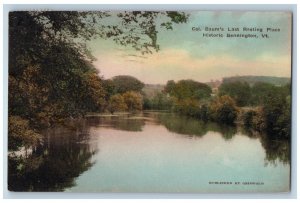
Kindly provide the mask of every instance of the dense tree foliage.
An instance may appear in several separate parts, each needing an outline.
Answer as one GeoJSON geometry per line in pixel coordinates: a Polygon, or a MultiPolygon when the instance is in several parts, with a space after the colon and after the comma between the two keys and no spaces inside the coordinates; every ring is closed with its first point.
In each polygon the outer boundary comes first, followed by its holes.
{"type": "Polygon", "coordinates": [[[191,80],[181,80],[176,83],[172,82],[174,81],[169,81],[167,84],[165,91],[171,95],[171,96],[175,97],[179,100],[188,99],[194,99],[198,100],[202,99],[209,98],[212,92],[211,88],[207,85],[203,83],[198,82],[191,80]]]}
{"type": "Polygon", "coordinates": [[[290,89],[290,85],[288,84],[284,86],[275,86],[270,84],[262,83],[258,83],[253,86],[252,93],[252,102],[258,106],[258,108],[254,109],[244,112],[243,117],[243,121],[246,127],[248,127],[258,131],[266,131],[273,139],[282,138],[286,139],[290,138],[291,132],[291,104],[290,89]]]}
{"type": "Polygon", "coordinates": [[[218,97],[213,100],[210,107],[211,109],[212,115],[212,119],[218,122],[226,124],[234,124],[235,121],[238,115],[238,109],[235,102],[230,96],[226,95],[224,96],[218,97]]]}
{"type": "Polygon", "coordinates": [[[126,92],[122,95],[124,99],[124,101],[126,105],[128,110],[132,112],[133,111],[138,111],[142,110],[143,104],[143,99],[141,94],[137,92],[131,91],[127,91],[129,92],[126,92]]]}
{"type": "Polygon", "coordinates": [[[8,132],[10,136],[9,143],[8,142],[9,149],[11,149],[15,150],[22,146],[29,147],[38,143],[40,134],[31,129],[29,125],[29,121],[21,118],[22,117],[16,116],[10,116],[9,118],[9,122],[10,124],[8,128],[8,132]]]}
{"type": "Polygon", "coordinates": [[[186,99],[182,100],[176,100],[174,103],[174,111],[184,115],[192,116],[193,117],[197,117],[199,116],[200,104],[198,100],[194,99],[186,99]]]}
{"type": "Polygon", "coordinates": [[[117,111],[123,111],[127,110],[127,106],[122,95],[118,94],[111,96],[109,100],[108,108],[111,113],[113,113],[117,111]]]}
{"type": "Polygon", "coordinates": [[[261,82],[256,83],[251,87],[245,82],[235,81],[237,82],[231,82],[223,83],[220,88],[220,95],[229,95],[236,101],[239,106],[243,106],[250,105],[259,108],[254,109],[244,112],[243,116],[243,122],[246,127],[251,128],[258,131],[266,131],[271,137],[276,138],[289,138],[291,133],[291,108],[290,87],[290,83],[283,86],[276,86],[269,83],[265,83],[261,82]]]}
{"type": "Polygon", "coordinates": [[[171,80],[169,81],[168,81],[165,87],[163,92],[168,94],[172,99],[173,106],[172,108],[174,111],[184,115],[186,115],[194,117],[202,118],[206,117],[206,112],[202,111],[205,109],[200,109],[201,103],[202,103],[209,99],[211,96],[212,91],[210,87],[206,84],[202,83],[192,80],[181,80],[177,82],[171,80]],[[201,114],[204,113],[203,115],[201,114]]]}
{"type": "Polygon", "coordinates": [[[154,96],[150,98],[146,96],[145,95],[143,107],[144,109],[159,110],[171,110],[173,103],[172,99],[166,95],[166,94],[162,92],[159,92],[154,95],[154,96]]]}
{"type": "MultiPolygon", "coordinates": [[[[116,13],[104,12],[87,12],[65,11],[60,12],[42,11],[19,11],[9,13],[9,116],[19,116],[18,120],[22,119],[24,131],[30,129],[38,129],[56,122],[60,119],[82,115],[89,111],[103,111],[107,106],[107,102],[112,95],[109,89],[104,89],[110,85],[104,82],[92,64],[94,58],[86,46],[86,41],[98,37],[112,40],[121,45],[128,46],[144,54],[160,50],[157,41],[158,25],[167,29],[172,29],[172,23],[183,23],[187,21],[188,15],[178,12],[120,12],[116,13]],[[156,18],[161,18],[160,24],[157,24],[156,18]]],[[[13,128],[15,119],[9,119],[9,127],[13,128]]]]}
{"type": "Polygon", "coordinates": [[[108,102],[108,109],[111,113],[125,111],[135,112],[136,111],[141,111],[143,108],[143,99],[142,95],[138,92],[130,91],[128,91],[122,94],[116,94],[110,97],[109,101],[108,102]]]}
{"type": "Polygon", "coordinates": [[[134,77],[130,76],[122,75],[118,76],[116,76],[112,78],[113,92],[116,93],[122,94],[128,91],[142,92],[141,91],[144,86],[144,83],[143,83],[139,80],[134,77]]]}
{"type": "Polygon", "coordinates": [[[250,109],[246,110],[243,110],[242,113],[242,118],[244,126],[248,129],[253,129],[260,132],[264,131],[266,127],[263,110],[262,107],[259,107],[250,109]]]}
{"type": "Polygon", "coordinates": [[[286,96],[285,94],[281,92],[277,92],[277,94],[273,95],[272,94],[268,95],[267,100],[263,107],[266,125],[266,129],[269,134],[274,138],[278,137],[283,138],[290,138],[291,130],[291,107],[290,96],[286,96]]]}
{"type": "Polygon", "coordinates": [[[267,97],[268,94],[272,91],[274,91],[275,87],[275,86],[269,83],[265,83],[259,82],[260,83],[255,83],[252,88],[252,92],[251,103],[253,105],[261,105],[266,101],[267,97]]]}
{"type": "Polygon", "coordinates": [[[103,80],[103,86],[106,91],[105,98],[106,101],[108,101],[112,95],[116,94],[114,89],[114,85],[112,80],[110,79],[106,79],[108,80],[103,80]]]}
{"type": "Polygon", "coordinates": [[[253,76],[247,75],[249,76],[238,76],[224,77],[223,79],[223,83],[230,83],[239,81],[240,82],[245,82],[249,84],[251,86],[255,84],[256,83],[266,83],[277,86],[283,86],[291,82],[290,78],[286,77],[282,77],[266,76],[253,76]]]}
{"type": "Polygon", "coordinates": [[[228,95],[235,100],[238,106],[245,106],[249,104],[249,99],[251,96],[251,89],[249,84],[245,82],[235,81],[237,82],[223,83],[219,88],[219,95],[228,95]]]}
{"type": "Polygon", "coordinates": [[[197,117],[206,122],[207,121],[209,120],[211,116],[211,112],[208,104],[202,104],[199,110],[197,111],[199,112],[197,117]]]}
{"type": "Polygon", "coordinates": [[[166,85],[164,91],[165,92],[171,94],[173,92],[174,92],[176,85],[175,81],[173,80],[169,80],[166,85]]]}

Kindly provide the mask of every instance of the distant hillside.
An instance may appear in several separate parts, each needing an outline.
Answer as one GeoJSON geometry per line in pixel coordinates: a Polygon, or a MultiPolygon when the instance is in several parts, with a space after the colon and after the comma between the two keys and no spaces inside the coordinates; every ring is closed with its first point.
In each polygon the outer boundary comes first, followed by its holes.
{"type": "Polygon", "coordinates": [[[158,93],[162,91],[164,89],[165,85],[157,84],[145,84],[144,88],[142,90],[148,98],[152,98],[153,97],[158,93]]]}
{"type": "Polygon", "coordinates": [[[264,82],[269,83],[280,86],[284,85],[290,82],[290,78],[285,77],[281,77],[263,76],[234,76],[232,77],[227,77],[223,78],[223,83],[235,82],[237,81],[246,82],[252,85],[255,83],[260,82],[264,82]]]}

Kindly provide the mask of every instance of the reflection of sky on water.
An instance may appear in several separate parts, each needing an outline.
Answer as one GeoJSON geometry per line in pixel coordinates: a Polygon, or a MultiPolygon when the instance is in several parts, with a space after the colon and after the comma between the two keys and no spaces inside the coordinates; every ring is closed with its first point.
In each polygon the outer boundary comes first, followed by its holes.
{"type": "Polygon", "coordinates": [[[186,137],[174,132],[171,132],[162,125],[146,123],[142,131],[123,131],[110,128],[101,128],[93,127],[90,131],[92,137],[97,140],[100,151],[94,158],[96,162],[95,166],[77,179],[75,187],[67,190],[77,192],[83,191],[90,192],[213,192],[248,191],[255,192],[259,191],[263,192],[288,190],[289,186],[289,165],[278,164],[277,166],[271,165],[265,166],[265,152],[261,145],[259,139],[253,139],[238,133],[229,140],[225,140],[220,133],[216,132],[208,131],[205,136],[199,137],[186,137]],[[208,185],[209,181],[245,181],[264,182],[264,185],[208,185]]]}
{"type": "Polygon", "coordinates": [[[289,143],[282,141],[271,141],[262,136],[250,137],[233,127],[221,126],[215,123],[204,123],[197,120],[164,113],[150,113],[142,115],[125,115],[121,117],[96,117],[78,122],[70,123],[68,127],[56,127],[45,131],[45,143],[32,151],[26,159],[14,160],[9,160],[9,188],[14,191],[60,191],[85,192],[215,192],[258,191],[262,192],[287,191],[289,186],[289,143]],[[209,184],[210,181],[247,181],[264,182],[264,185],[221,185],[209,184]]]}

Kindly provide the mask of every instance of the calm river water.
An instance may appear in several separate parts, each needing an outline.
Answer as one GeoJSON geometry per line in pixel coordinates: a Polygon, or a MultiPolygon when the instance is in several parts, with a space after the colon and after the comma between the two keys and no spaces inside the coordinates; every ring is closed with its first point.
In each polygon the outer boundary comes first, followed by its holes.
{"type": "Polygon", "coordinates": [[[44,131],[45,139],[43,145],[37,147],[24,158],[9,158],[9,189],[13,191],[55,191],[78,192],[187,192],[191,193],[218,192],[272,192],[289,190],[290,163],[289,158],[290,144],[286,141],[273,141],[262,135],[252,135],[243,130],[232,127],[218,125],[214,123],[204,123],[200,121],[167,113],[148,112],[136,115],[110,116],[91,116],[79,122],[74,120],[68,126],[51,128],[44,131]]]}

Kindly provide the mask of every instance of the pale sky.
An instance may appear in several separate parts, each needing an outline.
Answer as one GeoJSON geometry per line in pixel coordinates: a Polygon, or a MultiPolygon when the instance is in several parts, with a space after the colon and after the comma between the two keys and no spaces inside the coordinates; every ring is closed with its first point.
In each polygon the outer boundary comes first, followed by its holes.
{"type": "Polygon", "coordinates": [[[290,13],[280,12],[220,12],[202,11],[191,13],[188,23],[175,25],[173,30],[164,30],[158,29],[158,43],[160,46],[160,51],[156,53],[146,55],[143,57],[131,56],[134,55],[142,56],[137,52],[133,51],[129,48],[119,46],[109,40],[98,39],[94,40],[89,43],[93,54],[97,59],[94,63],[95,67],[100,71],[100,75],[107,79],[117,75],[131,75],[148,84],[164,84],[169,80],[191,79],[202,82],[206,82],[212,79],[220,79],[224,77],[240,75],[256,75],[269,76],[290,77],[291,71],[291,17],[290,13]],[[261,38],[261,32],[232,32],[230,33],[256,34],[260,37],[254,39],[234,38],[203,38],[203,32],[192,31],[192,27],[199,27],[203,29],[207,26],[212,27],[223,27],[226,31],[212,33],[228,33],[227,28],[236,27],[243,29],[243,27],[254,28],[264,28],[263,33],[270,34],[268,39],[261,38]],[[281,32],[266,32],[266,28],[279,28],[281,32]]]}

